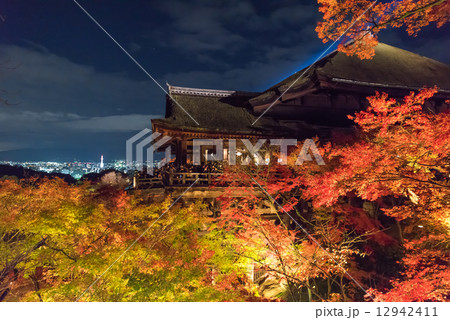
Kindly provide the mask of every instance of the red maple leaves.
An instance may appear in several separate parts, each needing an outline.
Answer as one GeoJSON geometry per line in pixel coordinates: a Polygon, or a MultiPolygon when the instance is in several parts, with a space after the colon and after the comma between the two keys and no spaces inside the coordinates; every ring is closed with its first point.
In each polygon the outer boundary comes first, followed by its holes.
{"type": "Polygon", "coordinates": [[[352,43],[345,45],[341,44],[338,49],[350,55],[356,54],[360,59],[370,59],[374,54],[374,48],[378,42],[377,36],[380,31],[389,27],[394,28],[399,28],[404,27],[409,35],[415,36],[423,28],[433,23],[440,27],[449,21],[450,13],[450,3],[445,0],[412,0],[390,1],[350,0],[317,0],[320,6],[319,10],[323,15],[322,21],[318,23],[316,30],[319,36],[324,42],[336,40],[345,34],[345,39],[352,40],[352,43]]]}
{"type": "MultiPolygon", "coordinates": [[[[294,165],[296,159],[288,159],[288,165],[252,166],[230,168],[225,177],[230,185],[229,192],[245,185],[248,191],[247,195],[242,193],[238,205],[228,211],[227,225],[235,227],[236,234],[243,242],[241,249],[264,247],[264,255],[258,258],[287,279],[311,290],[310,282],[321,278],[337,281],[341,276],[349,280],[345,272],[357,274],[362,283],[374,275],[370,270],[363,271],[358,265],[359,258],[393,246],[404,250],[405,257],[400,262],[405,271],[391,283],[393,289],[386,294],[387,286],[373,291],[377,299],[418,301],[446,299],[448,292],[448,256],[443,249],[428,238],[422,241],[424,246],[429,246],[431,251],[413,249],[412,245],[421,231],[448,239],[448,229],[450,222],[450,112],[434,113],[428,100],[437,92],[436,87],[413,92],[401,100],[390,98],[384,92],[368,98],[370,105],[368,109],[350,117],[358,127],[356,136],[336,139],[319,149],[327,165],[321,166],[309,161],[301,166],[294,165]],[[262,196],[278,210],[278,226],[261,218],[255,209],[262,196]],[[258,189],[261,185],[270,196],[258,189]],[[304,234],[308,232],[315,240],[304,234]],[[439,255],[441,262],[435,263],[439,255]],[[424,290],[413,290],[418,286],[424,290]],[[420,261],[420,266],[412,262],[420,261]],[[329,255],[323,253],[328,250],[329,255]]],[[[350,293],[356,291],[354,285],[349,281],[340,285],[340,292],[314,293],[317,299],[336,299],[336,293],[343,301],[350,293]]]]}

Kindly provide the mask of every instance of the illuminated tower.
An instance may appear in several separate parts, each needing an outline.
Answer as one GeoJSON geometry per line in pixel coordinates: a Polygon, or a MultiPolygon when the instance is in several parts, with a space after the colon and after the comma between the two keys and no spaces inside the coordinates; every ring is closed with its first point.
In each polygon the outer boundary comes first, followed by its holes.
{"type": "Polygon", "coordinates": [[[104,168],[103,155],[101,155],[101,158],[100,169],[103,169],[104,168]]]}

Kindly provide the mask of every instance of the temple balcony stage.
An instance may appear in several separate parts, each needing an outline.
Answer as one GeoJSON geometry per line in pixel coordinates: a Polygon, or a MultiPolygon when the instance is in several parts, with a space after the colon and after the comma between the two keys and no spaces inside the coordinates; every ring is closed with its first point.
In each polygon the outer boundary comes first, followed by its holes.
{"type": "MultiPolygon", "coordinates": [[[[217,199],[225,195],[227,186],[217,186],[213,185],[213,180],[219,178],[222,173],[202,173],[180,172],[170,172],[165,178],[135,176],[133,179],[133,188],[130,192],[141,192],[154,201],[162,201],[169,196],[175,199],[183,195],[183,197],[179,200],[182,205],[189,205],[200,200],[207,205],[204,210],[203,213],[211,217],[216,217],[220,215],[221,207],[221,202],[217,199]],[[191,184],[193,186],[187,191],[186,190],[191,184]],[[197,181],[194,185],[192,184],[197,181]]],[[[267,219],[278,219],[279,217],[276,209],[270,201],[266,200],[266,196],[259,188],[255,188],[252,192],[261,200],[257,205],[256,211],[267,219]]],[[[248,187],[235,187],[232,191],[227,193],[226,197],[237,198],[242,198],[248,191],[248,187]]]]}

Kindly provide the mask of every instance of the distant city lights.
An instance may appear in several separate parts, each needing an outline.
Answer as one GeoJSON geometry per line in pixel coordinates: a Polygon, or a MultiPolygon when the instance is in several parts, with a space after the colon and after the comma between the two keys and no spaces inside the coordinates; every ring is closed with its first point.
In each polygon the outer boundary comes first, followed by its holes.
{"type": "Polygon", "coordinates": [[[125,160],[115,160],[112,162],[104,162],[102,156],[99,163],[93,162],[82,162],[78,161],[70,162],[40,161],[34,162],[24,162],[4,161],[0,161],[0,164],[14,166],[20,166],[29,169],[49,173],[57,173],[68,174],[76,179],[80,179],[83,175],[91,173],[98,173],[103,170],[112,169],[124,172],[128,171],[125,160]]]}

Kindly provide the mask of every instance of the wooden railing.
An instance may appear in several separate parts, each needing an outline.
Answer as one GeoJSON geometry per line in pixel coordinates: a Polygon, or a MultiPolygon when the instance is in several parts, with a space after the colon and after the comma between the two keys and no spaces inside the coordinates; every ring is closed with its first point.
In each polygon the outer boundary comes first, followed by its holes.
{"type": "Polygon", "coordinates": [[[163,186],[163,183],[161,178],[153,177],[142,177],[134,176],[133,179],[133,188],[136,189],[146,189],[155,187],[159,186],[163,186]]]}
{"type": "Polygon", "coordinates": [[[169,184],[172,185],[190,185],[196,181],[197,181],[197,184],[210,185],[215,177],[219,176],[222,174],[220,173],[193,173],[181,172],[178,172],[171,174],[169,178],[169,184]]]}
{"type": "Polygon", "coordinates": [[[221,173],[202,173],[180,172],[173,172],[171,173],[165,173],[162,178],[154,177],[143,177],[135,176],[133,180],[133,188],[138,189],[144,189],[167,186],[181,186],[190,185],[197,181],[196,185],[210,185],[215,178],[221,175],[221,173]]]}

